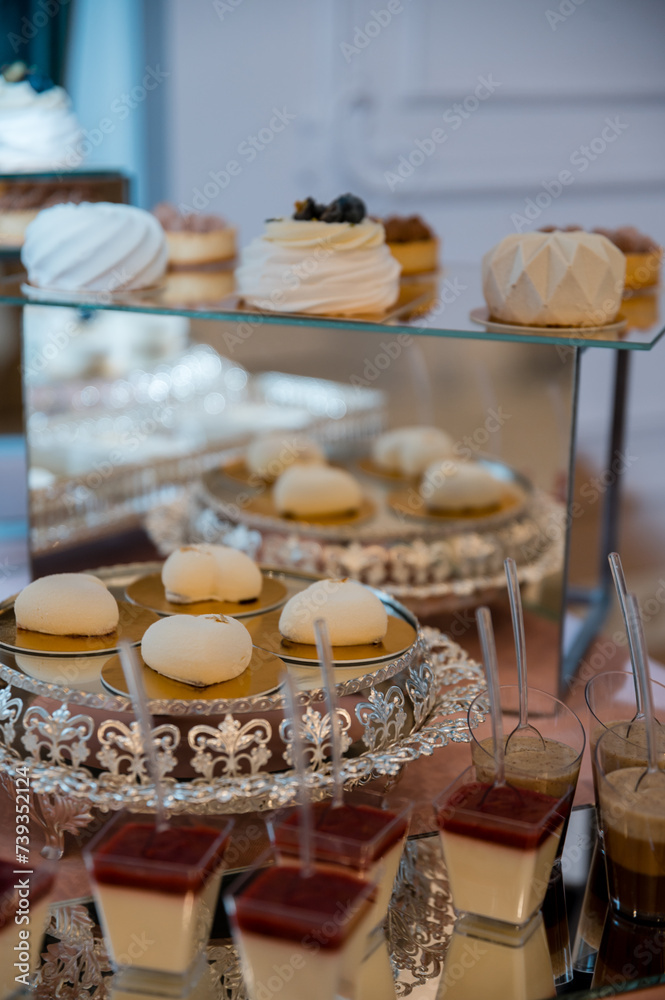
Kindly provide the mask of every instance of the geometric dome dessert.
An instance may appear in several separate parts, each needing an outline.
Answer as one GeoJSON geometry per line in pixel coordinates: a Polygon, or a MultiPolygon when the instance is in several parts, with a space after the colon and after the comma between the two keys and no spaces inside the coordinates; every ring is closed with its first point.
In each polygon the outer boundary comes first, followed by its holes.
{"type": "Polygon", "coordinates": [[[613,322],[621,304],[626,266],[625,257],[610,240],[601,235],[578,231],[568,232],[556,231],[551,233],[535,232],[508,235],[483,257],[482,267],[484,295],[492,318],[505,323],[521,325],[586,327],[606,325],[613,322]]]}

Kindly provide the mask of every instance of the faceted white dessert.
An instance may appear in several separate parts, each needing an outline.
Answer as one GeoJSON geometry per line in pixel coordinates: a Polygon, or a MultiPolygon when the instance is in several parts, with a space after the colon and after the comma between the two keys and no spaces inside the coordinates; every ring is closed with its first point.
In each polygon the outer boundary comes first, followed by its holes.
{"type": "Polygon", "coordinates": [[[178,548],[168,557],[163,567],[161,576],[167,599],[172,602],[184,604],[209,600],[236,602],[255,600],[262,590],[263,580],[260,569],[251,558],[239,550],[226,546],[201,543],[178,548]]]}
{"type": "Polygon", "coordinates": [[[504,487],[483,464],[475,462],[459,462],[451,460],[446,460],[428,467],[419,489],[420,495],[429,509],[447,511],[477,510],[497,506],[502,500],[504,487]]]}
{"type": "Polygon", "coordinates": [[[118,625],[119,613],[117,602],[100,579],[92,575],[80,573],[63,573],[46,576],[34,581],[22,590],[15,600],[14,609],[18,627],[34,631],[55,635],[105,635],[114,631],[118,625]]]}
{"type": "Polygon", "coordinates": [[[246,464],[250,472],[267,481],[272,481],[295,462],[325,464],[325,456],[315,441],[305,435],[293,434],[275,434],[257,438],[248,445],[245,456],[246,464]]]}
{"type": "Polygon", "coordinates": [[[329,516],[351,512],[358,510],[362,503],[362,492],[358,483],[352,475],[344,470],[322,465],[310,465],[294,464],[280,475],[273,489],[273,497],[276,508],[282,515],[291,515],[296,517],[329,516]]]}
{"type": "Polygon", "coordinates": [[[177,615],[162,618],[152,624],[144,634],[141,645],[141,652],[145,663],[157,672],[178,681],[200,687],[223,682],[240,675],[250,663],[253,648],[251,636],[243,624],[236,619],[214,614],[201,616],[177,615]]]}
{"type": "Polygon", "coordinates": [[[388,618],[384,605],[370,589],[357,581],[328,579],[319,581],[292,597],[285,605],[279,618],[279,631],[285,638],[298,643],[315,644],[314,622],[319,618],[325,619],[332,645],[354,645],[378,642],[387,634],[388,618]]]}
{"type": "Polygon", "coordinates": [[[383,433],[373,442],[372,457],[375,464],[388,472],[408,476],[415,476],[423,473],[434,461],[452,457],[454,444],[450,435],[436,427],[426,426],[411,426],[399,428],[383,433]]]}
{"type": "Polygon", "coordinates": [[[581,231],[555,231],[550,233],[534,232],[507,236],[483,257],[482,267],[484,295],[492,318],[508,324],[543,326],[603,326],[613,322],[621,304],[626,268],[626,256],[608,239],[600,235],[581,231]]]}

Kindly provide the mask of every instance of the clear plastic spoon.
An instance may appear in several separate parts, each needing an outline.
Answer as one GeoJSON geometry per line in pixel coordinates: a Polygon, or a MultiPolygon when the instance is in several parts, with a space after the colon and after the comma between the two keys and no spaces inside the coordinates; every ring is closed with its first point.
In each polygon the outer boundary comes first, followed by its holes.
{"type": "Polygon", "coordinates": [[[646,777],[650,778],[649,785],[655,780],[660,788],[665,787],[665,773],[658,766],[658,756],[648,656],[638,601],[634,594],[626,593],[626,604],[631,640],[631,654],[634,658],[633,664],[638,680],[642,704],[644,708],[644,718],[647,753],[647,768],[637,781],[635,792],[639,789],[646,777]]]}
{"type": "Polygon", "coordinates": [[[497,659],[495,642],[490,612],[487,607],[481,607],[476,610],[475,616],[480,639],[483,659],[486,675],[489,696],[495,771],[493,787],[499,787],[506,785],[505,774],[505,756],[502,714],[501,710],[497,659]]]}
{"type": "MultiPolygon", "coordinates": [[[[637,674],[635,668],[635,651],[633,647],[633,638],[631,633],[627,603],[627,587],[621,559],[618,553],[612,551],[608,558],[628,639],[631,663],[633,667],[633,677],[634,681],[637,711],[632,720],[631,724],[644,719],[644,711],[637,674]]],[[[630,724],[626,735],[630,734],[630,724]]]]}
{"type": "Polygon", "coordinates": [[[343,806],[342,753],[342,736],[337,708],[337,701],[332,654],[332,648],[325,619],[319,618],[314,623],[317,650],[322,671],[331,728],[331,749],[333,784],[333,796],[332,805],[334,809],[343,806]]]}
{"type": "Polygon", "coordinates": [[[507,581],[515,645],[518,674],[519,704],[519,721],[506,740],[505,750],[507,754],[512,739],[518,734],[528,734],[539,740],[544,749],[545,741],[540,732],[528,722],[528,703],[527,670],[524,618],[516,564],[513,558],[505,558],[504,565],[507,581]]]}
{"type": "Polygon", "coordinates": [[[307,769],[304,743],[301,732],[301,717],[297,704],[297,691],[291,674],[287,672],[283,684],[286,713],[291,725],[293,761],[298,781],[300,814],[299,831],[299,837],[300,857],[302,862],[303,876],[308,877],[313,874],[313,816],[307,788],[307,769]]]}

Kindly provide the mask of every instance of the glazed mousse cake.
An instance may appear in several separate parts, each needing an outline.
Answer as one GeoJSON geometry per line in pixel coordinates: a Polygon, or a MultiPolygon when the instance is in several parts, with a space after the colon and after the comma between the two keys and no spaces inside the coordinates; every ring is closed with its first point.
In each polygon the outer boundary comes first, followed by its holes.
{"type": "Polygon", "coordinates": [[[251,1000],[262,1000],[275,982],[283,986],[288,977],[288,1000],[330,1000],[339,995],[354,996],[354,984],[364,953],[373,913],[374,884],[370,880],[336,867],[314,864],[308,873],[298,860],[280,859],[278,863],[258,870],[235,886],[225,900],[241,961],[245,981],[251,1000]]]}
{"type": "Polygon", "coordinates": [[[471,768],[436,801],[437,819],[455,912],[467,913],[516,926],[524,925],[542,905],[564,825],[561,799],[528,789],[518,789],[509,785],[495,786],[474,779],[471,768]]]}
{"type": "Polygon", "coordinates": [[[83,851],[89,873],[104,935],[115,968],[127,972],[128,982],[135,973],[139,983],[142,973],[160,973],[163,986],[185,986],[197,978],[197,967],[210,934],[222,876],[223,857],[232,823],[227,823],[220,829],[186,817],[175,817],[166,828],[158,831],[153,817],[119,814],[83,851]],[[126,966],[129,955],[133,964],[126,966]]]}
{"type": "Polygon", "coordinates": [[[14,993],[21,984],[27,986],[38,965],[43,937],[48,918],[49,898],[55,879],[54,873],[50,866],[44,865],[26,875],[17,870],[21,865],[0,859],[0,999],[14,993]]]}

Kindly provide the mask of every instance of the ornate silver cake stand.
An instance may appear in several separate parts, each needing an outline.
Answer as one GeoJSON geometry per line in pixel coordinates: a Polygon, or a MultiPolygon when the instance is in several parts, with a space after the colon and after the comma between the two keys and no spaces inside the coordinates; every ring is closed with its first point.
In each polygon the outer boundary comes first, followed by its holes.
{"type": "MultiPolygon", "coordinates": [[[[0,779],[10,793],[28,768],[35,816],[46,832],[46,853],[61,857],[64,849],[64,833],[78,833],[93,823],[96,814],[124,808],[152,811],[156,807],[142,740],[128,699],[96,688],[93,661],[84,682],[52,683],[55,657],[46,664],[46,677],[26,674],[14,654],[0,649],[0,779]]],[[[296,801],[298,782],[292,769],[292,727],[284,720],[282,695],[278,692],[241,700],[152,702],[153,738],[166,791],[166,807],[174,813],[241,813],[275,809],[296,801]]],[[[349,787],[380,777],[396,777],[405,764],[450,743],[469,741],[465,709],[484,686],[482,667],[435,629],[419,629],[414,645],[402,655],[369,667],[337,671],[344,678],[337,685],[345,752],[341,777],[349,787]]],[[[308,791],[314,800],[326,797],[333,787],[329,759],[333,728],[320,687],[304,685],[297,697],[304,710],[301,726],[308,753],[308,791]]],[[[135,564],[98,571],[117,596],[134,579],[155,569],[155,564],[135,564]]],[[[281,573],[292,593],[312,582],[309,574],[281,573]]],[[[417,625],[409,611],[385,596],[395,611],[417,625]]],[[[99,664],[103,657],[87,657],[99,664]]]]}

